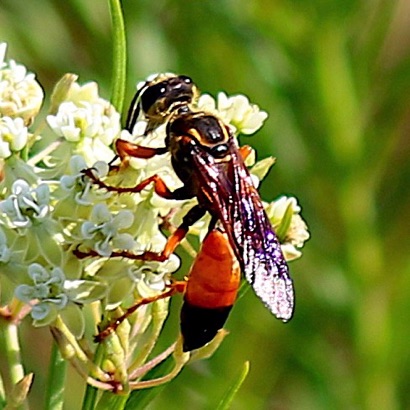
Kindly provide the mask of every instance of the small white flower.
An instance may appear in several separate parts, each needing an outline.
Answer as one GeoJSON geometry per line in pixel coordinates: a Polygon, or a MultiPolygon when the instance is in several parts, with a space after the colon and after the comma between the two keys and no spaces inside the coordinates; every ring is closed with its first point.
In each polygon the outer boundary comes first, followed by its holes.
{"type": "Polygon", "coordinates": [[[67,95],[66,100],[74,103],[75,105],[80,106],[85,103],[106,104],[106,101],[99,97],[98,84],[94,82],[89,82],[82,85],[76,82],[71,84],[69,91],[67,95]]]}
{"type": "Polygon", "coordinates": [[[0,158],[6,159],[11,156],[13,151],[15,152],[20,151],[26,146],[28,138],[28,131],[26,127],[22,118],[0,117],[0,158]]]}
{"type": "Polygon", "coordinates": [[[32,304],[31,316],[38,325],[43,325],[51,323],[56,317],[58,311],[65,309],[70,302],[80,303],[89,302],[97,299],[102,296],[104,289],[98,282],[91,282],[83,280],[67,280],[65,275],[61,268],[57,267],[48,269],[37,263],[32,263],[28,268],[28,274],[33,284],[31,285],[23,284],[16,287],[15,292],[16,297],[25,303],[32,304]]]}
{"type": "Polygon", "coordinates": [[[97,204],[93,209],[91,216],[91,221],[84,222],[81,227],[81,231],[83,238],[87,241],[92,243],[93,249],[102,256],[110,256],[114,248],[119,249],[131,249],[134,245],[134,241],[131,235],[126,233],[120,233],[119,231],[130,227],[133,223],[134,217],[131,211],[125,210],[120,211],[115,215],[111,214],[108,208],[105,204],[97,204]]]}
{"type": "Polygon", "coordinates": [[[50,210],[50,200],[49,189],[46,184],[41,184],[34,188],[30,187],[26,181],[22,180],[16,180],[12,187],[12,192],[7,199],[0,202],[0,210],[6,214],[10,221],[11,226],[15,228],[26,228],[31,226],[33,222],[38,222],[45,219],[48,215],[50,210]]]}
{"type": "Polygon", "coordinates": [[[27,125],[39,111],[41,107],[44,95],[42,88],[36,80],[35,75],[31,73],[27,73],[27,69],[22,65],[18,64],[13,60],[5,61],[6,43],[0,44],[0,116],[21,117],[27,125]]]}
{"type": "Polygon", "coordinates": [[[59,310],[64,308],[67,304],[68,298],[64,293],[63,284],[64,286],[65,277],[61,269],[57,267],[50,270],[48,270],[38,263],[33,263],[28,268],[28,273],[34,285],[19,285],[15,290],[16,297],[26,303],[30,303],[33,301],[38,301],[32,308],[31,314],[34,320],[43,320],[51,311],[50,305],[52,305],[59,310]]]}
{"type": "Polygon", "coordinates": [[[235,129],[238,134],[253,134],[260,128],[261,128],[268,115],[265,111],[261,111],[257,105],[250,103],[248,98],[243,95],[237,95],[228,97],[225,93],[221,92],[218,95],[217,102],[210,96],[206,94],[201,95],[198,102],[199,108],[211,112],[216,111],[223,121],[231,125],[235,129]]]}
{"type": "MultiPolygon", "coordinates": [[[[111,194],[102,190],[93,190],[94,184],[89,179],[85,177],[82,171],[86,169],[87,165],[83,157],[75,154],[70,161],[70,167],[71,175],[63,175],[60,180],[60,184],[63,190],[72,194],[76,203],[80,205],[84,205],[88,206],[92,205],[96,202],[96,198],[99,197],[102,199],[110,197],[111,194]]],[[[94,172],[100,179],[105,177],[108,173],[109,167],[107,163],[102,161],[99,161],[92,166],[94,172]]]]}
{"type": "Polygon", "coordinates": [[[170,258],[163,262],[148,261],[144,262],[143,266],[136,268],[130,268],[127,272],[132,282],[137,283],[137,288],[141,297],[146,297],[151,295],[153,291],[156,292],[163,291],[166,285],[166,280],[168,279],[169,275],[176,271],[180,266],[180,259],[175,255],[171,255],[170,258]]]}
{"type": "Polygon", "coordinates": [[[79,107],[72,102],[65,102],[60,105],[57,115],[47,115],[47,120],[50,126],[56,133],[65,137],[68,141],[77,142],[83,138],[99,138],[107,145],[111,144],[114,138],[120,132],[119,121],[119,113],[113,113],[109,118],[106,114],[106,107],[99,104],[95,104],[86,102],[79,107]]]}
{"type": "Polygon", "coordinates": [[[63,136],[68,141],[78,143],[75,147],[75,153],[83,155],[87,163],[91,164],[99,160],[103,160],[110,161],[114,155],[113,151],[109,147],[112,143],[115,137],[119,135],[121,129],[120,122],[120,116],[108,102],[99,98],[97,99],[92,92],[90,97],[97,101],[92,102],[84,101],[76,103],[72,101],[67,101],[60,104],[58,111],[55,115],[47,115],[47,121],[49,125],[57,135],[63,136]]]}
{"type": "Polygon", "coordinates": [[[292,260],[301,256],[301,252],[296,248],[302,248],[305,241],[309,239],[310,236],[307,225],[300,215],[301,208],[297,203],[296,198],[284,196],[269,204],[265,204],[265,209],[270,220],[275,229],[281,243],[283,252],[286,260],[292,260]]]}

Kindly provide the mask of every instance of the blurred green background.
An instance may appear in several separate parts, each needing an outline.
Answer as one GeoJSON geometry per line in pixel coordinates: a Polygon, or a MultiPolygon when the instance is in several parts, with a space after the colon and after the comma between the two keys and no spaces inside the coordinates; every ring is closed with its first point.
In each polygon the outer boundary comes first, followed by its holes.
{"type": "MultiPolygon", "coordinates": [[[[151,73],[169,71],[190,75],[202,90],[214,94],[222,89],[229,94],[243,93],[269,113],[269,119],[259,133],[246,141],[258,149],[259,156],[275,155],[278,161],[262,185],[262,197],[269,201],[283,193],[298,196],[312,236],[305,248],[303,259],[290,264],[297,294],[295,318],[286,326],[274,319],[250,291],[237,303],[227,324],[230,334],[212,359],[189,365],[150,405],[150,409],[213,409],[247,360],[251,362],[251,371],[235,400],[233,409],[245,410],[272,409],[410,409],[410,168],[408,164],[410,156],[410,3],[405,0],[263,0],[141,1],[123,0],[129,52],[127,103],[133,94],[134,84],[151,73]]],[[[0,0],[0,40],[9,42],[8,56],[24,64],[36,74],[48,94],[64,72],[80,74],[80,81],[97,80],[104,98],[110,97],[112,58],[110,19],[107,2],[100,0],[34,0],[0,0]]],[[[36,371],[32,400],[34,408],[41,408],[43,371],[38,368],[46,364],[51,338],[46,330],[36,330],[26,334],[30,341],[23,352],[30,370],[36,371]]],[[[78,409],[81,398],[82,382],[73,371],[69,380],[67,410],[78,409]]],[[[166,333],[173,337],[177,334],[178,299],[175,299],[166,333]]]]}

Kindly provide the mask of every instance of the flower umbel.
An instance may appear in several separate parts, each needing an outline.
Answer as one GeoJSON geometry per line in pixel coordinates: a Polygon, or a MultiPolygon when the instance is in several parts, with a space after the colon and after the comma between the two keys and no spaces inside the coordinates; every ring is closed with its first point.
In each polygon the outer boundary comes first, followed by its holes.
{"type": "MultiPolygon", "coordinates": [[[[50,326],[61,351],[87,379],[87,383],[99,388],[116,392],[157,385],[175,377],[190,357],[206,357],[214,351],[226,334],[221,330],[211,343],[192,354],[183,352],[180,338],[162,353],[148,361],[159,337],[168,312],[169,296],[180,290],[171,279],[171,275],[180,267],[180,259],[171,251],[163,252],[168,240],[163,231],[171,235],[184,217],[198,202],[197,198],[171,200],[161,196],[155,185],[159,177],[172,192],[184,186],[172,166],[170,155],[162,150],[160,155],[132,156],[115,161],[113,142],[119,137],[155,150],[166,145],[167,121],[147,129],[148,122],[142,117],[131,130],[121,130],[120,115],[108,101],[100,97],[97,84],[92,82],[80,85],[75,74],[66,74],[55,88],[50,109],[43,124],[34,127],[43,99],[43,92],[34,75],[13,60],[5,61],[6,46],[0,43],[0,158],[5,161],[0,187],[0,283],[6,279],[13,285],[2,288],[2,304],[18,305],[25,304],[35,326],[50,326]],[[176,366],[169,374],[158,380],[139,380],[173,352],[176,366]],[[109,335],[100,341],[102,352],[101,366],[93,363],[95,348],[91,336],[106,327],[109,335]],[[100,312],[104,312],[103,324],[98,323],[100,312]],[[142,182],[141,189],[132,189],[142,182]],[[108,330],[114,321],[114,331],[108,330]]],[[[262,125],[268,115],[242,95],[230,96],[220,92],[216,101],[206,94],[192,104],[192,110],[208,110],[230,127],[235,135],[255,133],[262,125]]],[[[286,258],[290,260],[300,256],[300,249],[309,236],[306,225],[300,216],[300,208],[294,198],[283,198],[265,207],[277,232],[286,258]]],[[[254,152],[246,159],[256,187],[274,162],[271,157],[256,163],[254,152]]],[[[206,215],[196,223],[189,232],[201,240],[207,236],[210,216],[206,215]]],[[[190,243],[184,243],[191,254],[196,254],[190,243]]]]}

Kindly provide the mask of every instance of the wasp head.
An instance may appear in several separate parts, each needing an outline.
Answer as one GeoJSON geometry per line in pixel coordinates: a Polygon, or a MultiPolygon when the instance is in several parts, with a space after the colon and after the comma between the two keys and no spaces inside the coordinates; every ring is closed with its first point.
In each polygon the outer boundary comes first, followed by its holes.
{"type": "Polygon", "coordinates": [[[193,82],[190,77],[182,75],[174,75],[164,78],[159,76],[147,85],[140,98],[141,108],[148,118],[165,117],[175,110],[180,106],[192,104],[191,103],[196,99],[198,92],[196,85],[193,82]]]}
{"type": "Polygon", "coordinates": [[[135,124],[141,111],[148,121],[146,133],[165,122],[169,115],[182,107],[186,107],[195,102],[199,94],[198,89],[190,77],[182,75],[168,74],[159,74],[153,79],[146,82],[137,92],[131,104],[127,120],[127,129],[131,131],[135,124]]]}

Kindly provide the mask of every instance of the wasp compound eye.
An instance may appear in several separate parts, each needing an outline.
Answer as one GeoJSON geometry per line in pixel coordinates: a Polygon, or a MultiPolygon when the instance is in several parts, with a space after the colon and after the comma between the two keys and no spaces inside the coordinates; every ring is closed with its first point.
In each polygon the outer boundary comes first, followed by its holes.
{"type": "Polygon", "coordinates": [[[144,92],[141,97],[141,105],[144,112],[148,112],[158,101],[166,95],[167,88],[165,84],[161,83],[154,85],[148,87],[144,92]]]}
{"type": "Polygon", "coordinates": [[[219,158],[217,159],[223,158],[227,155],[228,151],[229,150],[227,145],[225,144],[221,144],[211,147],[209,151],[214,158],[219,158]]]}
{"type": "Polygon", "coordinates": [[[186,84],[192,84],[193,82],[191,78],[187,76],[181,75],[178,77],[180,81],[185,83],[186,84]]]}

